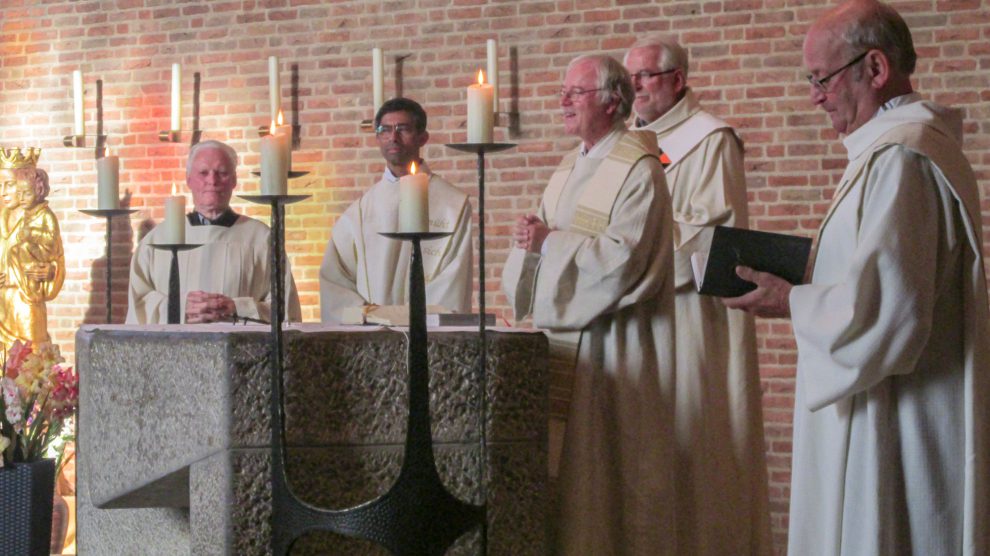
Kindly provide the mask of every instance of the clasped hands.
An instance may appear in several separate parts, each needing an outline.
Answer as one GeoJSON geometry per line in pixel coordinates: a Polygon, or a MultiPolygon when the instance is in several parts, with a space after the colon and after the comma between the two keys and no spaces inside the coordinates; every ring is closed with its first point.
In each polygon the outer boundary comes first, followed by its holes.
{"type": "Polygon", "coordinates": [[[544,241],[551,230],[539,217],[534,214],[519,217],[513,230],[513,239],[515,247],[537,254],[541,253],[542,246],[544,241]]]}
{"type": "Polygon", "coordinates": [[[230,298],[221,294],[198,291],[192,291],[187,294],[185,314],[185,323],[207,323],[221,321],[229,321],[236,313],[236,307],[234,301],[230,298]]]}

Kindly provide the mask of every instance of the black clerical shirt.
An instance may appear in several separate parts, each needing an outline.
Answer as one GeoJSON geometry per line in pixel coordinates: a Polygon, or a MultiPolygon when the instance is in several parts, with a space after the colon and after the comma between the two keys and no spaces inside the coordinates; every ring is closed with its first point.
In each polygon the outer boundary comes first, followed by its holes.
{"type": "Polygon", "coordinates": [[[187,218],[191,226],[216,225],[231,228],[240,216],[228,207],[218,218],[210,219],[195,211],[188,213],[187,218]]]}

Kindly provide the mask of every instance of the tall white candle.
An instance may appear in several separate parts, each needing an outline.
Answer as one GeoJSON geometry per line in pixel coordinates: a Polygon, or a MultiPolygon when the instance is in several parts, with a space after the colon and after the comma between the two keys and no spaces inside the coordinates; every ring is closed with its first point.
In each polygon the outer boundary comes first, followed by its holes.
{"type": "Polygon", "coordinates": [[[399,232],[429,232],[429,210],[428,195],[429,175],[425,173],[416,173],[416,166],[414,161],[410,169],[410,173],[400,178],[399,183],[399,232]]]}
{"type": "Polygon", "coordinates": [[[172,183],[172,196],[166,198],[165,207],[164,233],[163,242],[167,244],[181,244],[185,243],[185,196],[177,194],[176,184],[172,183]]]}
{"type": "Polygon", "coordinates": [[[484,82],[484,73],[479,69],[478,76],[478,83],[469,86],[467,92],[467,143],[491,143],[493,136],[493,88],[491,84],[484,82]]]}
{"type": "Polygon", "coordinates": [[[493,108],[496,113],[498,110],[498,47],[496,39],[487,39],[487,70],[488,80],[493,88],[493,108]]]}
{"type": "Polygon", "coordinates": [[[380,48],[373,48],[372,54],[373,72],[373,98],[374,110],[376,114],[380,107],[384,102],[384,62],[383,53],[380,48]]]}
{"type": "Polygon", "coordinates": [[[81,70],[73,70],[73,111],[74,119],[73,134],[76,136],[83,136],[85,132],[84,101],[83,77],[81,70]]]}
{"type": "Polygon", "coordinates": [[[284,195],[287,191],[287,182],[289,166],[289,151],[291,134],[279,132],[285,128],[278,128],[273,120],[270,129],[270,134],[261,138],[261,194],[266,195],[284,195]]]}
{"type": "Polygon", "coordinates": [[[277,56],[270,56],[268,60],[269,70],[269,85],[270,107],[271,119],[274,121],[280,112],[281,104],[280,91],[279,61],[277,56]]]}
{"type": "Polygon", "coordinates": [[[119,209],[119,157],[111,155],[108,147],[107,147],[103,158],[97,159],[98,189],[98,209],[105,210],[119,209]]]}
{"type": "Polygon", "coordinates": [[[180,64],[176,63],[172,65],[171,84],[171,125],[170,130],[175,131],[181,130],[181,77],[180,64]]]}

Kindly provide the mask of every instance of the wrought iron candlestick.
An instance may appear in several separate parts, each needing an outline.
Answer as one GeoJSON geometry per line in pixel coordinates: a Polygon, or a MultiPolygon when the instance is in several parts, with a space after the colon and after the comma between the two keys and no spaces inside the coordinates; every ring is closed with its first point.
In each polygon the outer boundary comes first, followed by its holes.
{"type": "Polygon", "coordinates": [[[301,201],[308,196],[261,195],[241,197],[254,202],[269,203],[272,209],[271,230],[272,335],[270,412],[271,416],[271,487],[272,491],[271,552],[277,556],[287,554],[295,541],[306,532],[321,530],[376,542],[396,555],[442,555],[450,544],[473,526],[484,521],[484,508],[458,501],[442,486],[433,457],[429,409],[428,368],[425,315],[425,288],[420,239],[441,237],[448,234],[419,234],[390,236],[413,241],[410,282],[409,403],[410,408],[404,461],[399,477],[387,493],[376,499],[345,510],[328,510],[315,507],[299,499],[292,491],[286,472],[284,394],[283,390],[284,346],[282,327],[285,312],[284,267],[284,204],[301,201]]]}
{"type": "Polygon", "coordinates": [[[177,253],[181,251],[186,251],[200,247],[203,244],[149,244],[152,248],[160,250],[167,250],[171,252],[171,262],[169,276],[168,311],[167,320],[167,324],[181,324],[180,278],[177,253]]]}
{"type": "Polygon", "coordinates": [[[112,280],[111,248],[112,242],[112,218],[116,216],[135,213],[137,209],[84,209],[79,211],[87,215],[97,217],[104,217],[106,221],[105,254],[106,265],[104,274],[105,276],[105,292],[106,323],[110,325],[112,318],[112,290],[111,286],[112,280]]]}
{"type": "MultiPolygon", "coordinates": [[[[504,143],[454,143],[445,145],[459,151],[477,154],[479,235],[479,315],[480,359],[478,368],[479,378],[482,393],[481,400],[480,454],[481,490],[483,503],[487,502],[487,487],[484,480],[484,468],[487,457],[487,356],[486,311],[485,221],[485,152],[499,152],[514,147],[516,144],[504,143]]],[[[483,553],[487,553],[487,531],[483,531],[483,553]]]]}

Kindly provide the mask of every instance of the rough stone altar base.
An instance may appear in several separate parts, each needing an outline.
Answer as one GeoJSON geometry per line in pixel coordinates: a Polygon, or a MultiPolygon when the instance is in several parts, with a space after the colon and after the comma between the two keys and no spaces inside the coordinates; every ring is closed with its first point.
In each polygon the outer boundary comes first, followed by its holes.
{"type": "MultiPolygon", "coordinates": [[[[81,329],[77,335],[77,361],[81,374],[79,533],[80,549],[93,554],[267,554],[270,508],[267,332],[243,327],[173,328],[168,331],[96,326],[81,329]]],[[[401,332],[328,330],[304,327],[286,332],[286,433],[290,479],[299,498],[321,507],[342,509],[384,494],[399,473],[407,414],[405,339],[401,332]]],[[[541,554],[545,553],[547,380],[546,341],[542,334],[489,331],[488,427],[489,553],[494,554],[541,554]]],[[[477,333],[458,331],[431,331],[429,348],[432,427],[438,467],[445,484],[458,497],[478,504],[479,385],[476,379],[477,333]]],[[[298,540],[292,554],[386,554],[377,546],[327,533],[311,533],[298,540]]],[[[461,538],[449,554],[477,554],[478,533],[461,538]]]]}

